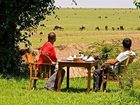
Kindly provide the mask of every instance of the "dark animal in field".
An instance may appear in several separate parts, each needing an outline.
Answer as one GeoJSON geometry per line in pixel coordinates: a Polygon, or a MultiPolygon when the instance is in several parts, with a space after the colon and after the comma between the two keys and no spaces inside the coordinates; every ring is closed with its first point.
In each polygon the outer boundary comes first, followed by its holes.
{"type": "Polygon", "coordinates": [[[106,15],[105,18],[108,18],[106,15]]]}
{"type": "Polygon", "coordinates": [[[98,16],[99,19],[101,19],[101,16],[98,16]]]}
{"type": "Polygon", "coordinates": [[[42,33],[44,32],[40,32],[40,35],[44,34],[42,33]]]}
{"type": "Polygon", "coordinates": [[[56,15],[55,18],[59,20],[61,19],[57,16],[59,15],[56,15]]]}
{"type": "Polygon", "coordinates": [[[140,30],[140,27],[137,27],[137,30],[140,30]]]}
{"type": "Polygon", "coordinates": [[[85,30],[85,25],[84,27],[83,25],[79,27],[80,32],[81,31],[85,30]]]}
{"type": "Polygon", "coordinates": [[[122,26],[120,26],[120,30],[124,30],[124,27],[122,26]]]}
{"type": "Polygon", "coordinates": [[[45,24],[40,24],[40,26],[45,27],[46,27],[45,24]]]}
{"type": "Polygon", "coordinates": [[[27,35],[30,37],[31,37],[31,34],[27,35]]]}
{"type": "Polygon", "coordinates": [[[28,35],[28,33],[26,32],[23,34],[28,35]]]}
{"type": "Polygon", "coordinates": [[[34,35],[33,31],[31,34],[34,35]]]}
{"type": "Polygon", "coordinates": [[[55,26],[54,26],[53,30],[63,30],[65,28],[61,27],[63,26],[57,25],[55,26]]]}
{"type": "Polygon", "coordinates": [[[118,30],[121,28],[117,27],[117,31],[118,30]]]}
{"type": "Polygon", "coordinates": [[[113,26],[112,28],[113,32],[115,29],[113,26]]]}
{"type": "Polygon", "coordinates": [[[98,26],[94,28],[96,29],[94,30],[98,30],[99,32],[100,28],[98,26]]]}
{"type": "Polygon", "coordinates": [[[106,24],[105,29],[107,32],[108,30],[108,26],[106,24]]]}

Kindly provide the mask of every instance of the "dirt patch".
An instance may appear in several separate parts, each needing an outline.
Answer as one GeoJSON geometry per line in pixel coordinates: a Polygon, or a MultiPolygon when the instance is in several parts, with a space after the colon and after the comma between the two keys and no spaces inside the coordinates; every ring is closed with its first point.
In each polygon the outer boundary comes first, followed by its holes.
{"type": "MultiPolygon", "coordinates": [[[[64,45],[56,46],[56,52],[58,59],[61,59],[67,57],[71,55],[77,55],[79,52],[79,50],[84,50],[88,49],[88,47],[92,44],[77,44],[75,45],[64,45]]],[[[71,68],[70,73],[70,77],[80,77],[87,76],[87,70],[84,69],[86,68],[71,68]]],[[[133,41],[132,46],[132,50],[133,50],[138,53],[140,53],[140,39],[132,39],[132,43],[133,41]]],[[[111,41],[106,41],[106,42],[111,44],[111,41]]]]}
{"type": "MultiPolygon", "coordinates": [[[[56,53],[58,60],[60,60],[64,58],[69,57],[71,55],[75,55],[79,54],[79,51],[82,50],[86,51],[91,44],[73,44],[69,45],[63,45],[55,46],[56,52],[56,53]]],[[[74,67],[70,68],[70,77],[80,77],[87,76],[87,70],[84,68],[72,68],[74,67]]],[[[132,39],[132,48],[135,52],[140,53],[140,39],[132,39]]],[[[37,50],[34,51],[38,53],[37,54],[36,57],[38,58],[39,51],[37,50]]],[[[108,41],[106,41],[106,43],[110,43],[111,45],[112,40],[108,41]]],[[[98,43],[100,43],[99,41],[98,43]]]]}

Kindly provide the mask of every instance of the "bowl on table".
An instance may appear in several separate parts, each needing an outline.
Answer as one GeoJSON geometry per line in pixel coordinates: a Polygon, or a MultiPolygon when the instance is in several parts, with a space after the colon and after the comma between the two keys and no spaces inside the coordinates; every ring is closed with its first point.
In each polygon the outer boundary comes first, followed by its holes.
{"type": "Polygon", "coordinates": [[[83,62],[83,59],[80,57],[76,57],[76,59],[75,57],[73,61],[78,62],[83,62]]]}

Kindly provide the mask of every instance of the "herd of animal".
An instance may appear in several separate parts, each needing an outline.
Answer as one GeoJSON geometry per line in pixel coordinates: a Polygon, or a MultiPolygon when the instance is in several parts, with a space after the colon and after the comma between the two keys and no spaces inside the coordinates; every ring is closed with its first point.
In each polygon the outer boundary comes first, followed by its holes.
{"type": "MultiPolygon", "coordinates": [[[[109,27],[106,25],[105,27],[104,25],[104,30],[107,31],[110,29],[113,31],[118,30],[122,30],[120,31],[125,30],[124,27],[124,26],[113,27],[109,27]]],[[[55,25],[53,29],[54,31],[57,30],[61,30],[59,31],[64,30],[64,29],[65,28],[60,25],[55,25]]],[[[86,30],[86,26],[82,25],[79,27],[80,32],[81,31],[86,30]]],[[[102,29],[98,26],[97,26],[93,29],[99,31],[102,29]]],[[[43,24],[39,25],[45,27],[47,27],[43,24]]],[[[39,33],[42,34],[42,32],[39,33]]]]}

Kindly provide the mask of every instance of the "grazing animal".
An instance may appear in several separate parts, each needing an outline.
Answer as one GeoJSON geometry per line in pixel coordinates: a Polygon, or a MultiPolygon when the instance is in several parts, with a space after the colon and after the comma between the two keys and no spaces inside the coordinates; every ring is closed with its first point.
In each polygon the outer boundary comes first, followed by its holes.
{"type": "Polygon", "coordinates": [[[105,18],[108,18],[106,15],[105,18]]]}
{"type": "Polygon", "coordinates": [[[117,27],[117,31],[118,30],[121,28],[117,27]]]}
{"type": "Polygon", "coordinates": [[[99,32],[100,28],[98,26],[94,28],[96,29],[94,30],[98,30],[99,32]]]}
{"type": "Polygon", "coordinates": [[[101,19],[101,16],[98,16],[99,19],[101,19]]]}
{"type": "Polygon", "coordinates": [[[122,26],[120,26],[120,30],[124,30],[124,27],[122,26]]]}
{"type": "Polygon", "coordinates": [[[64,28],[59,25],[55,25],[57,26],[54,26],[53,30],[63,30],[64,28]]]}
{"type": "Polygon", "coordinates": [[[112,28],[113,32],[115,29],[113,26],[112,28]]]}
{"type": "Polygon", "coordinates": [[[42,33],[44,32],[40,32],[40,35],[44,34],[42,33]]]}
{"type": "Polygon", "coordinates": [[[40,24],[40,26],[46,27],[45,24],[40,24]]]}
{"type": "Polygon", "coordinates": [[[108,30],[108,26],[106,24],[105,29],[107,32],[108,30]]]}
{"type": "Polygon", "coordinates": [[[82,25],[79,29],[81,31],[85,30],[85,26],[82,25]]]}

